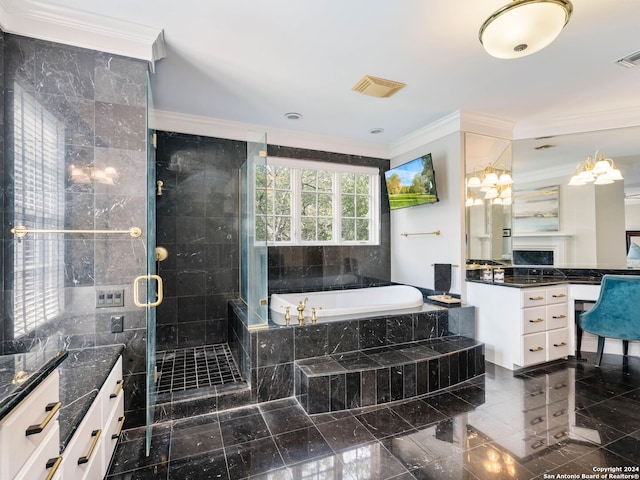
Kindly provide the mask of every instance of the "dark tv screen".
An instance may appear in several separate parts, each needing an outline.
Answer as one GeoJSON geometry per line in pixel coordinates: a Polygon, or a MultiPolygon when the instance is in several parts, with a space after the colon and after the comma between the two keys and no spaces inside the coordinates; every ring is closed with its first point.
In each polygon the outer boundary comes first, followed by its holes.
{"type": "Polygon", "coordinates": [[[385,172],[385,177],[390,208],[392,210],[438,202],[438,199],[435,180],[435,176],[431,154],[429,153],[399,166],[393,168],[385,172]]]}

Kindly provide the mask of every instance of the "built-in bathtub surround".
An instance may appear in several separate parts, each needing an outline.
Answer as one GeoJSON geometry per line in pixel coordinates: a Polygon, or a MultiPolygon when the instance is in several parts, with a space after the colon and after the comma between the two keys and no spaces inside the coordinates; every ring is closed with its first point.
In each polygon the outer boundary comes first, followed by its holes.
{"type": "Polygon", "coordinates": [[[252,330],[248,327],[246,308],[240,301],[230,301],[229,306],[229,344],[243,376],[250,383],[253,402],[262,402],[294,395],[294,366],[296,361],[329,355],[346,354],[363,350],[459,335],[473,338],[475,334],[475,308],[466,306],[450,309],[424,305],[422,312],[395,315],[388,313],[370,317],[362,315],[360,319],[325,323],[285,326],[280,326],[270,323],[267,329],[252,330]]]}
{"type": "Polygon", "coordinates": [[[147,62],[5,33],[2,50],[3,133],[2,213],[3,283],[0,351],[5,354],[36,349],[49,342],[71,349],[124,343],[125,407],[128,427],[144,422],[145,320],[144,310],[133,306],[133,279],[146,271],[145,239],[119,235],[31,235],[17,240],[10,232],[10,227],[19,224],[38,228],[97,229],[119,230],[146,224],[147,62]],[[124,307],[96,309],[96,289],[124,290],[124,307]],[[69,173],[75,168],[87,172],[104,171],[109,167],[118,174],[112,186],[88,175],[81,183],[69,173]],[[111,333],[110,316],[124,314],[124,333],[111,333]]]}

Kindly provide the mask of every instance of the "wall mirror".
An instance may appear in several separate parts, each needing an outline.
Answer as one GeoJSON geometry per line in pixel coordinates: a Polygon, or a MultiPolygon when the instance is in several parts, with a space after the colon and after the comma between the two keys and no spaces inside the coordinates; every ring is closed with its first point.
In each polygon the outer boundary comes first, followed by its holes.
{"type": "Polygon", "coordinates": [[[493,262],[501,264],[510,264],[512,252],[512,194],[513,190],[512,167],[512,142],[506,139],[471,133],[465,133],[465,187],[466,257],[468,263],[482,263],[493,262]]]}
{"type": "Polygon", "coordinates": [[[565,268],[627,268],[626,231],[640,231],[640,126],[512,141],[514,185],[512,243],[514,263],[536,264],[535,258],[545,258],[539,262],[565,268]],[[612,160],[624,178],[601,186],[594,181],[574,186],[567,185],[573,175],[582,172],[589,155],[593,163],[596,153],[612,160]],[[549,220],[556,214],[555,221],[549,220]]]}

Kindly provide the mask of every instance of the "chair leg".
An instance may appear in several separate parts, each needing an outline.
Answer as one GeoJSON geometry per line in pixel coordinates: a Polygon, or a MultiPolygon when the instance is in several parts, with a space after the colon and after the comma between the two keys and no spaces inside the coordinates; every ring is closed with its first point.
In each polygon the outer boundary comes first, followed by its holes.
{"type": "Polygon", "coordinates": [[[622,341],[623,345],[623,354],[625,357],[628,356],[629,342],[629,340],[624,340],[622,341]]]}
{"type": "Polygon", "coordinates": [[[599,336],[598,337],[598,342],[595,363],[596,366],[600,366],[603,354],[605,339],[605,337],[599,336]]]}

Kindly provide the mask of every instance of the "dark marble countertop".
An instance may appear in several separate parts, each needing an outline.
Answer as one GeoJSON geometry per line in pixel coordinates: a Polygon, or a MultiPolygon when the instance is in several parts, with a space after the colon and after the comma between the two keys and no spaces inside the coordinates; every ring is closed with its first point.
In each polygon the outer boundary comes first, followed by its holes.
{"type": "Polygon", "coordinates": [[[487,281],[479,279],[466,278],[468,282],[489,284],[507,287],[520,288],[524,288],[570,284],[596,285],[600,285],[602,279],[593,277],[556,277],[534,276],[505,276],[504,282],[487,281]]]}
{"type": "Polygon", "coordinates": [[[9,355],[0,356],[0,421],[32,391],[53,371],[67,358],[68,352],[64,350],[52,350],[44,349],[38,351],[9,355]]]}
{"type": "Polygon", "coordinates": [[[60,365],[60,398],[62,405],[59,417],[61,448],[61,452],[63,451],[106,380],[111,370],[124,350],[124,344],[85,348],[76,350],[69,350],[67,359],[60,365]]]}

